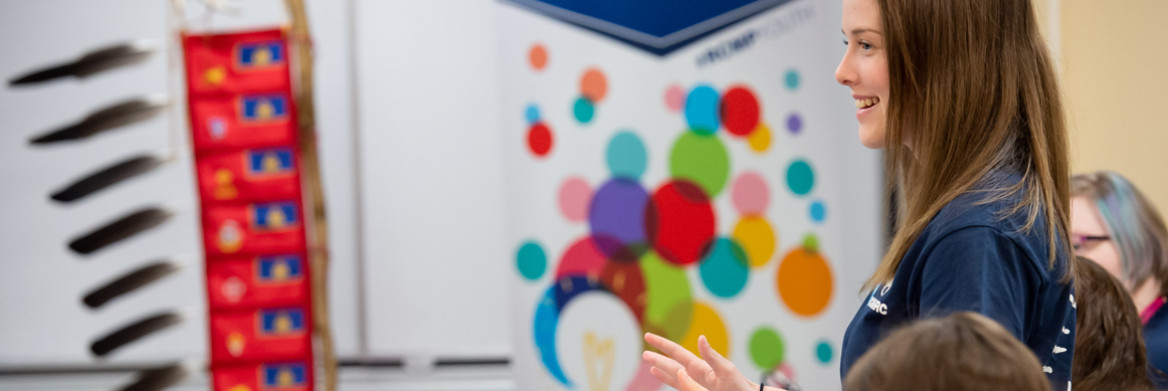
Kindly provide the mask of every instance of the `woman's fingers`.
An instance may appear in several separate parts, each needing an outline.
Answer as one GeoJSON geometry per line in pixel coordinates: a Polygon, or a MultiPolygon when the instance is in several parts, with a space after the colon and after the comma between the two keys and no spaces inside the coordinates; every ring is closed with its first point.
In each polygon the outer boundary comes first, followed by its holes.
{"type": "Polygon", "coordinates": [[[651,370],[660,370],[661,376],[655,375],[661,380],[672,387],[676,388],[677,381],[674,377],[677,370],[685,368],[672,359],[650,351],[645,351],[643,354],[643,360],[651,364],[651,370]],[[661,379],[663,375],[667,379],[661,379]]]}
{"type": "MultiPolygon", "coordinates": [[[[672,388],[676,389],[680,386],[677,378],[676,377],[676,372],[668,373],[664,371],[657,367],[651,367],[650,372],[653,376],[664,384],[672,388]]],[[[684,372],[684,369],[678,370],[684,372]]]]}
{"type": "Polygon", "coordinates": [[[692,353],[676,343],[667,339],[652,333],[646,333],[644,338],[649,344],[657,349],[683,366],[691,370],[699,370],[707,366],[704,361],[692,353]]]}
{"type": "Polygon", "coordinates": [[[704,359],[718,376],[722,377],[727,376],[736,376],[739,372],[732,362],[728,360],[710,346],[705,336],[701,335],[698,340],[699,352],[704,359]]]}
{"type": "Polygon", "coordinates": [[[709,391],[693,379],[692,379],[684,369],[680,369],[676,372],[676,376],[678,379],[678,387],[674,387],[681,391],[709,391]]]}

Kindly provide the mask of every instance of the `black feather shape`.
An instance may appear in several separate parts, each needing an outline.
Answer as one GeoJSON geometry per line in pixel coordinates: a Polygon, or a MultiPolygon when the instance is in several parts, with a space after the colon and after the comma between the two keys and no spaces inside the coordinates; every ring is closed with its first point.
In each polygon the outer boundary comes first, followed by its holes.
{"type": "Polygon", "coordinates": [[[62,128],[54,130],[32,139],[31,144],[42,144],[86,138],[98,133],[149,119],[163,112],[166,108],[167,100],[163,97],[150,97],[136,98],[114,104],[95,111],[80,121],[62,128]]]}
{"type": "Polygon", "coordinates": [[[88,175],[51,195],[52,199],[61,202],[71,202],[99,191],[103,189],[154,169],[162,165],[167,160],[161,156],[143,154],[128,159],[88,175]]]}
{"type": "Polygon", "coordinates": [[[169,219],[174,213],[158,207],[149,207],[132,213],[69,242],[69,248],[80,254],[89,254],[95,251],[144,231],[148,230],[157,226],[169,219]]]}
{"type": "Polygon", "coordinates": [[[174,385],[185,379],[189,374],[189,369],[183,365],[177,364],[167,366],[140,372],[137,378],[134,382],[122,387],[117,391],[159,391],[174,385]]]}
{"type": "Polygon", "coordinates": [[[126,274],[90,292],[83,298],[83,302],[90,308],[97,308],[114,299],[131,292],[174,273],[182,268],[178,264],[168,261],[157,261],[126,274]]]}
{"type": "Polygon", "coordinates": [[[131,343],[181,322],[183,317],[175,312],[168,312],[154,315],[125,326],[99,339],[91,344],[90,349],[94,355],[102,357],[121,347],[131,343]]]}
{"type": "Polygon", "coordinates": [[[134,64],[144,61],[157,49],[155,45],[147,41],[139,41],[119,44],[94,50],[73,61],[55,65],[42,69],[33,71],[9,81],[9,86],[26,85],[70,76],[84,78],[103,71],[134,64]]]}

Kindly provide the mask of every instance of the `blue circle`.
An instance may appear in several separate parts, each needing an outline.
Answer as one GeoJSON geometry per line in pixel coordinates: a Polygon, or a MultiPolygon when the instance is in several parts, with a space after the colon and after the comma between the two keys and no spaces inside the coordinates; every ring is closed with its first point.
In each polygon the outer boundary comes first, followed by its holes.
{"type": "Polygon", "coordinates": [[[790,190],[795,194],[800,196],[808,194],[814,186],[814,173],[810,165],[805,160],[795,160],[788,168],[787,173],[787,183],[790,190]]]}
{"type": "Polygon", "coordinates": [[[546,254],[540,245],[534,242],[528,241],[523,244],[519,249],[516,256],[517,267],[521,275],[528,280],[534,281],[538,279],[543,275],[547,268],[547,259],[546,254]]]}
{"type": "Polygon", "coordinates": [[[525,111],[525,116],[527,121],[530,126],[540,121],[541,117],[540,111],[537,105],[533,104],[529,104],[525,111]]]}
{"type": "Polygon", "coordinates": [[[826,209],[825,205],[822,200],[816,200],[811,204],[810,209],[810,215],[812,220],[816,223],[821,223],[825,221],[826,215],[826,209]]]}
{"type": "Polygon", "coordinates": [[[729,238],[718,238],[709,254],[701,263],[699,270],[703,283],[710,292],[716,296],[723,298],[732,298],[742,291],[746,284],[749,272],[746,253],[738,243],[729,238]]]}
{"type": "Polygon", "coordinates": [[[816,347],[816,356],[820,363],[827,364],[831,362],[833,358],[834,353],[830,343],[824,340],[819,342],[816,347]]]}
{"type": "Polygon", "coordinates": [[[785,84],[788,89],[793,91],[799,88],[800,82],[800,76],[798,72],[794,69],[789,69],[785,75],[785,84]]]}
{"type": "Polygon", "coordinates": [[[594,104],[585,97],[581,96],[576,99],[573,105],[573,112],[576,119],[581,123],[588,123],[594,118],[594,104]]]}
{"type": "Polygon", "coordinates": [[[637,181],[645,171],[647,164],[647,154],[645,146],[641,139],[633,132],[625,130],[617,134],[610,140],[606,152],[606,159],[608,167],[614,177],[621,177],[637,181]]]}
{"type": "Polygon", "coordinates": [[[707,85],[699,85],[690,91],[685,102],[685,115],[689,128],[694,131],[701,134],[711,134],[716,132],[720,126],[720,121],[719,108],[720,98],[718,92],[713,88],[707,85]]]}

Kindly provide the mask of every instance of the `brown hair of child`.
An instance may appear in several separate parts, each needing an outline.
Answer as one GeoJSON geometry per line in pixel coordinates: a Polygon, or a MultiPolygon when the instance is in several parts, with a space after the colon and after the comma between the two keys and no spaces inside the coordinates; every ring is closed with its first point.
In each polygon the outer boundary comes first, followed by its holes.
{"type": "Polygon", "coordinates": [[[882,391],[889,390],[944,391],[980,391],[989,390],[1050,391],[1051,387],[1038,360],[1032,351],[996,322],[982,315],[971,312],[957,312],[945,317],[919,320],[890,334],[861,357],[848,373],[844,383],[844,391],[882,391]]]}
{"type": "Polygon", "coordinates": [[[1077,275],[1075,281],[1077,303],[1077,319],[1075,349],[1072,364],[1072,382],[1076,390],[1152,390],[1153,386],[1147,376],[1147,365],[1145,348],[1142,337],[1142,327],[1139,315],[1131,299],[1122,284],[1096,263],[1083,257],[1075,257],[1077,275]]]}

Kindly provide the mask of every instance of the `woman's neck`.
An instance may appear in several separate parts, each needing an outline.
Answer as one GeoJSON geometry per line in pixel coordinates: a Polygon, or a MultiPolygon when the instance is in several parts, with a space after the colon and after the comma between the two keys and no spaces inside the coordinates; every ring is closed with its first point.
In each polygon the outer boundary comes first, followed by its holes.
{"type": "Polygon", "coordinates": [[[1142,312],[1158,298],[1160,297],[1161,287],[1161,282],[1153,278],[1150,278],[1133,290],[1131,295],[1134,303],[1138,311],[1142,312]]]}

